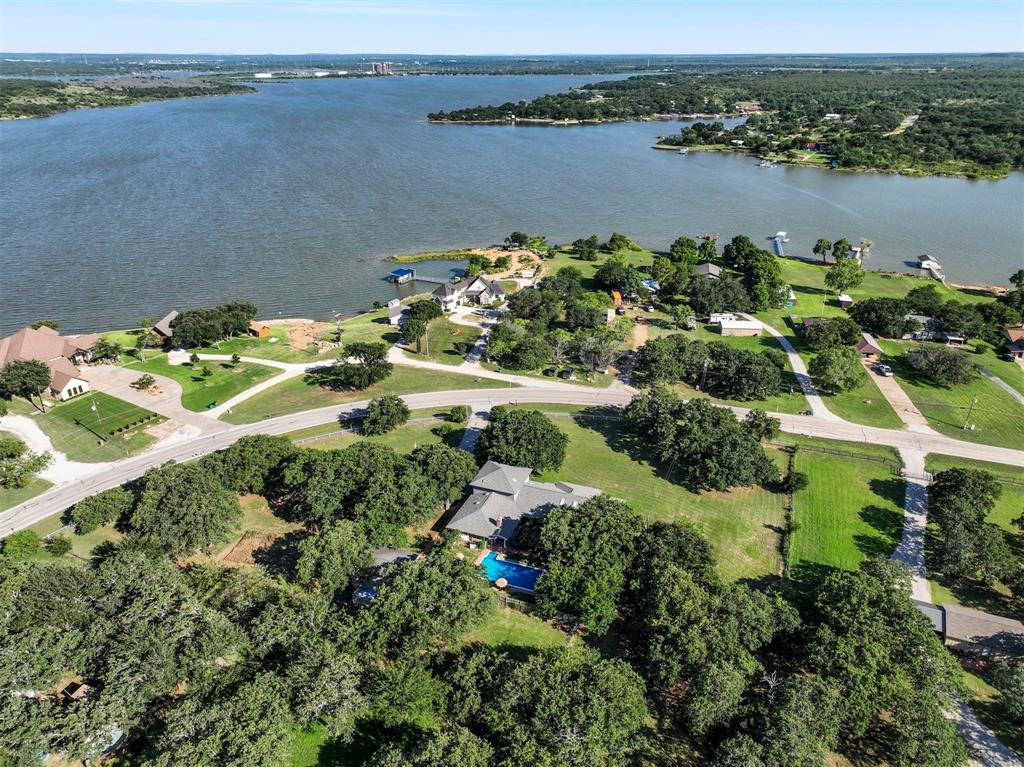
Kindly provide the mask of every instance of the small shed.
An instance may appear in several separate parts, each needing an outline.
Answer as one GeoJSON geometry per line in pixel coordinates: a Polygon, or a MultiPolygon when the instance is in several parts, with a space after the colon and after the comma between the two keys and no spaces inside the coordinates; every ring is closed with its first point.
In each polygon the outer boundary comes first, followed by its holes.
{"type": "Polygon", "coordinates": [[[388,280],[396,284],[403,284],[415,279],[415,269],[407,268],[397,268],[389,273],[388,280]]]}
{"type": "Polygon", "coordinates": [[[852,306],[854,302],[851,296],[845,293],[838,296],[838,303],[841,309],[848,309],[852,306]]]}
{"type": "Polygon", "coordinates": [[[399,302],[394,305],[389,305],[387,319],[389,325],[393,326],[397,326],[401,324],[404,317],[405,309],[399,302]]]}
{"type": "Polygon", "coordinates": [[[884,353],[883,351],[872,335],[866,332],[862,332],[860,341],[857,344],[856,349],[858,353],[865,357],[873,357],[884,353]]]}
{"type": "Polygon", "coordinates": [[[724,319],[719,323],[721,336],[760,336],[762,328],[761,323],[753,320],[733,319],[724,319]]]}
{"type": "Polygon", "coordinates": [[[249,323],[248,332],[248,336],[259,338],[266,338],[270,336],[270,328],[268,325],[254,321],[249,323]]]}
{"type": "Polygon", "coordinates": [[[797,304],[797,296],[794,290],[790,287],[788,291],[787,297],[785,303],[785,307],[790,308],[797,304]]]}

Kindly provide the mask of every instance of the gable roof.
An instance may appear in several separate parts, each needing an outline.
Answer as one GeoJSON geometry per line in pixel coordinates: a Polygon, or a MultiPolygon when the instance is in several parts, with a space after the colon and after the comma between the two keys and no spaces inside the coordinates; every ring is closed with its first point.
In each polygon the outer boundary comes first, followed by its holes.
{"type": "Polygon", "coordinates": [[[432,291],[432,295],[441,298],[448,298],[457,296],[464,291],[466,286],[465,281],[455,283],[447,282],[440,285],[432,291]]]}
{"type": "Polygon", "coordinates": [[[11,336],[0,339],[0,368],[15,360],[35,360],[45,363],[51,371],[51,386],[60,390],[72,379],[81,380],[80,370],[67,358],[77,352],[92,348],[99,335],[84,336],[76,339],[63,337],[51,328],[42,325],[38,330],[30,327],[21,330],[11,336]]]}
{"type": "Polygon", "coordinates": [[[595,488],[563,482],[543,483],[530,480],[531,469],[488,461],[470,483],[470,494],[453,514],[446,527],[480,538],[489,538],[498,534],[507,540],[511,537],[522,517],[545,512],[551,508],[564,505],[576,505],[601,493],[595,488]]]}
{"type": "Polygon", "coordinates": [[[165,337],[170,338],[173,333],[171,326],[171,322],[178,316],[178,312],[172,309],[169,313],[153,326],[153,331],[165,337]]]}
{"type": "Polygon", "coordinates": [[[942,606],[945,615],[946,638],[953,641],[960,641],[988,647],[999,652],[1017,655],[1024,655],[1024,625],[1019,621],[955,605],[947,604],[942,606]]]}
{"type": "Polygon", "coordinates": [[[694,273],[704,276],[721,276],[722,272],[722,267],[716,264],[705,262],[697,265],[694,269],[694,273]]]}
{"type": "Polygon", "coordinates": [[[864,354],[881,354],[884,352],[872,335],[866,332],[861,332],[861,339],[856,346],[857,352],[864,354]]]}

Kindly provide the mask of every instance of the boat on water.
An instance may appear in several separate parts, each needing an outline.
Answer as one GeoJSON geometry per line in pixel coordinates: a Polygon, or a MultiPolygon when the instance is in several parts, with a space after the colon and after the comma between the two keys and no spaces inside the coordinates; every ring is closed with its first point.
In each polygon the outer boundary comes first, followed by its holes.
{"type": "Polygon", "coordinates": [[[707,241],[708,240],[716,240],[720,237],[718,233],[705,233],[700,236],[700,239],[707,241]]]}
{"type": "Polygon", "coordinates": [[[689,150],[688,148],[684,147],[679,150],[680,154],[684,155],[688,154],[689,150]]]}
{"type": "Polygon", "coordinates": [[[777,167],[777,162],[771,161],[766,159],[762,159],[758,164],[759,167],[766,168],[773,168],[777,167]]]}

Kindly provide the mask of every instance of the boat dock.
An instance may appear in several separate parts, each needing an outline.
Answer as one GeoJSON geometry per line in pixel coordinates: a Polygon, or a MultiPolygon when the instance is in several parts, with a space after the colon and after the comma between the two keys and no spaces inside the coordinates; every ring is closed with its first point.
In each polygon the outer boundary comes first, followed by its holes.
{"type": "Polygon", "coordinates": [[[770,238],[772,240],[776,254],[781,257],[785,257],[784,247],[784,243],[788,242],[787,232],[780,231],[770,238]]]}

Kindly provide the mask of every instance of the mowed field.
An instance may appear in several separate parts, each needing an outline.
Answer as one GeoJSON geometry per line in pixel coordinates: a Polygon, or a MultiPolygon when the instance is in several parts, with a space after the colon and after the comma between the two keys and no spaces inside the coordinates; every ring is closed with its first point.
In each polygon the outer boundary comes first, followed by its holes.
{"type": "Polygon", "coordinates": [[[889,556],[898,544],[902,530],[905,483],[894,471],[900,464],[897,454],[888,448],[802,438],[783,435],[783,440],[796,443],[795,469],[806,474],[809,479],[808,487],[793,494],[793,520],[797,527],[792,534],[790,566],[794,578],[799,579],[830,568],[853,569],[867,557],[875,555],[889,556]]]}

